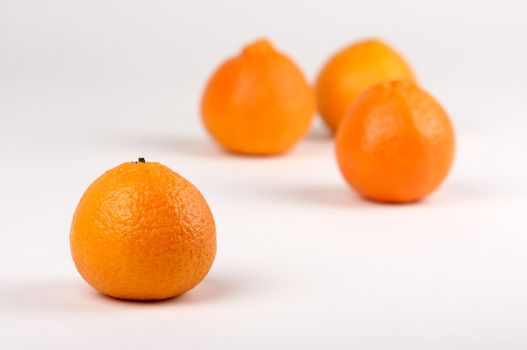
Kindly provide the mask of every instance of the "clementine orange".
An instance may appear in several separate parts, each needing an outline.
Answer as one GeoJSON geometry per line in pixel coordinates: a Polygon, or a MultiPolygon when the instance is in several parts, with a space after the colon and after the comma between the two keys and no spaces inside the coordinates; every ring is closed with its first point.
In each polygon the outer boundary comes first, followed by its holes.
{"type": "Polygon", "coordinates": [[[336,153],[339,166],[347,182],[362,195],[371,199],[384,202],[411,202],[421,199],[436,189],[447,176],[453,160],[455,148],[455,140],[453,128],[447,114],[438,102],[426,92],[410,81],[392,81],[378,84],[362,93],[356,98],[343,120],[336,136],[336,153]]]}
{"type": "Polygon", "coordinates": [[[214,139],[226,149],[236,153],[255,155],[269,155],[285,152],[298,142],[307,133],[316,109],[314,92],[307,82],[301,71],[290,58],[279,52],[266,40],[260,40],[245,47],[239,55],[229,59],[218,68],[206,85],[201,104],[202,118],[207,129],[214,139]]]}
{"type": "Polygon", "coordinates": [[[216,249],[215,223],[211,212],[203,196],[191,183],[160,163],[139,161],[124,163],[106,172],[92,183],[82,197],[74,214],[70,236],[71,253],[76,266],[83,278],[94,288],[104,294],[121,299],[154,300],[168,298],[182,294],[196,286],[207,274],[214,260],[216,249]]]}
{"type": "Polygon", "coordinates": [[[409,66],[397,52],[385,43],[379,40],[365,40],[347,47],[333,55],[323,67],[317,79],[316,86],[317,101],[320,113],[326,123],[335,132],[340,122],[351,103],[360,92],[382,81],[407,79],[414,81],[414,76],[409,66]]]}

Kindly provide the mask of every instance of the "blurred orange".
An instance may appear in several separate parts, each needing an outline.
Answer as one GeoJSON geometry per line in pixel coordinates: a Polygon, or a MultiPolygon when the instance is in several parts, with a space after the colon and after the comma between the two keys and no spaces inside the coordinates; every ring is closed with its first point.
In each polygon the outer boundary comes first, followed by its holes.
{"type": "Polygon", "coordinates": [[[336,154],[340,168],[345,178],[352,187],[365,197],[382,202],[410,202],[418,200],[435,190],[447,176],[453,160],[455,147],[455,140],[453,128],[447,114],[436,100],[413,83],[406,81],[393,81],[379,84],[359,95],[353,103],[342,122],[336,137],[336,154]]]}
{"type": "Polygon", "coordinates": [[[186,292],[198,284],[207,274],[214,260],[216,249],[215,223],[209,207],[200,192],[188,181],[167,167],[155,162],[144,162],[124,163],[106,172],[89,186],[78,204],[71,227],[70,240],[71,251],[76,267],[84,279],[93,287],[102,293],[116,298],[145,300],[170,298],[186,292]]]}
{"type": "Polygon", "coordinates": [[[290,58],[275,50],[268,40],[259,40],[245,47],[239,56],[231,58],[221,65],[212,76],[205,89],[201,104],[202,118],[207,129],[216,141],[229,151],[245,154],[258,155],[269,155],[285,152],[301,140],[308,130],[316,109],[314,92],[299,69],[290,58]]]}
{"type": "Polygon", "coordinates": [[[410,68],[403,58],[385,43],[378,40],[366,40],[349,46],[333,55],[323,67],[318,77],[316,84],[317,103],[322,117],[332,130],[336,131],[340,122],[351,103],[361,91],[383,81],[406,79],[414,81],[414,76],[410,68]]]}

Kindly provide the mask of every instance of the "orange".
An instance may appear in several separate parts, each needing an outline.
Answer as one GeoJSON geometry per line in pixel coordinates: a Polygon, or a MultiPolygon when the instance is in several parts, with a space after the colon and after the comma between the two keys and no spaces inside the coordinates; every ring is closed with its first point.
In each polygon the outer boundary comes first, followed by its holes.
{"type": "Polygon", "coordinates": [[[393,81],[381,83],[362,93],[353,103],[343,120],[336,136],[336,153],[339,166],[347,182],[362,195],[373,200],[400,203],[416,201],[424,197],[436,189],[447,176],[453,160],[455,148],[455,140],[453,128],[447,114],[438,102],[426,92],[410,81],[393,81]]]}
{"type": "Polygon", "coordinates": [[[285,152],[302,139],[308,131],[316,109],[314,92],[307,82],[301,71],[290,58],[279,52],[266,40],[259,40],[245,47],[239,55],[229,59],[220,66],[212,76],[205,88],[201,103],[202,119],[207,129],[214,139],[226,149],[236,153],[255,155],[270,155],[285,152]]]}
{"type": "Polygon", "coordinates": [[[215,223],[210,210],[203,196],[191,183],[170,169],[156,162],[145,162],[141,158],[139,162],[124,163],[106,172],[92,183],[81,198],[73,218],[70,236],[71,253],[76,266],[83,278],[99,292],[119,299],[155,300],[169,298],[182,294],[196,286],[207,274],[214,260],[216,249],[215,223]]]}
{"type": "Polygon", "coordinates": [[[407,79],[414,81],[414,76],[409,66],[402,57],[384,42],[377,40],[366,40],[347,47],[337,53],[323,66],[316,83],[317,100],[320,113],[326,123],[332,130],[336,131],[343,116],[356,96],[365,89],[383,81],[407,79]]]}

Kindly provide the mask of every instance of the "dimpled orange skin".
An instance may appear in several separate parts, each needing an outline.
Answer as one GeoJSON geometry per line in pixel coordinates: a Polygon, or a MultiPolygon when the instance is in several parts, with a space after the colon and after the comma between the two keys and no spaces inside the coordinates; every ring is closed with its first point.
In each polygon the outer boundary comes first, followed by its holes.
{"type": "Polygon", "coordinates": [[[354,102],[343,120],[336,137],[336,155],[342,173],[349,184],[362,195],[370,199],[383,202],[401,203],[417,201],[434,191],[446,177],[453,161],[455,149],[455,138],[453,128],[446,113],[436,100],[413,83],[406,81],[393,81],[379,84],[361,94],[354,102]]]}
{"type": "Polygon", "coordinates": [[[382,81],[407,79],[411,81],[415,80],[412,70],[401,56],[384,42],[372,39],[359,42],[345,48],[334,55],[323,67],[317,79],[316,86],[317,101],[320,113],[326,123],[335,132],[341,120],[352,102],[360,92],[382,81]]]}
{"type": "Polygon", "coordinates": [[[232,152],[251,155],[270,155],[282,153],[290,149],[305,136],[311,124],[316,108],[316,102],[313,89],[309,85],[298,67],[289,58],[275,50],[267,40],[260,40],[245,47],[239,56],[229,59],[218,68],[207,84],[202,99],[201,108],[203,121],[207,129],[214,139],[226,149],[232,152]]]}
{"type": "Polygon", "coordinates": [[[195,286],[206,276],[214,260],[216,249],[215,223],[211,212],[201,193],[188,181],[167,167],[154,162],[122,164],[108,171],[93,182],[84,194],[76,210],[71,227],[70,240],[71,251],[76,267],[84,279],[99,292],[116,298],[139,300],[159,300],[181,295],[195,286]]]}

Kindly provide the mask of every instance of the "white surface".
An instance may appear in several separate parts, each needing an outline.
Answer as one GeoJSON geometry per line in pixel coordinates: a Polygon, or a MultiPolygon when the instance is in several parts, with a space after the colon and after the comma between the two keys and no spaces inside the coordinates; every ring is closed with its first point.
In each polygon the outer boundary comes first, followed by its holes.
{"type": "Polygon", "coordinates": [[[0,349],[182,348],[187,349],[526,349],[527,345],[527,225],[525,220],[527,128],[527,9],[525,1],[480,2],[368,1],[369,5],[332,1],[307,5],[302,2],[269,1],[257,3],[231,1],[211,2],[23,1],[5,0],[0,3],[0,349]],[[442,189],[421,204],[401,206],[377,205],[360,200],[346,187],[336,167],[331,142],[319,124],[295,150],[284,157],[258,158],[234,157],[220,151],[201,129],[197,111],[202,85],[214,67],[244,43],[264,34],[297,60],[311,78],[330,53],[350,40],[378,34],[396,45],[414,64],[424,86],[440,99],[450,111],[458,132],[458,151],[454,170],[442,189]],[[203,283],[183,297],[159,303],[122,302],[100,296],[82,281],[69,256],[68,234],[71,217],[84,188],[106,169],[139,156],[164,163],[191,180],[204,193],[216,217],[218,233],[218,256],[211,272],[203,283]]]}

